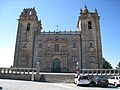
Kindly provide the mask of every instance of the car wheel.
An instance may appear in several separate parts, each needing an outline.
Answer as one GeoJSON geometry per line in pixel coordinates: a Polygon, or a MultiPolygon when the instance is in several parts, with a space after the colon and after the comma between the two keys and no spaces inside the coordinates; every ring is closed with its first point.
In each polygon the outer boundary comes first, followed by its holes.
{"type": "Polygon", "coordinates": [[[88,85],[91,87],[94,85],[91,83],[88,85]]]}
{"type": "Polygon", "coordinates": [[[104,86],[105,87],[109,86],[108,85],[108,84],[104,86]]]}
{"type": "Polygon", "coordinates": [[[117,87],[117,83],[115,81],[114,86],[117,87]]]}
{"type": "Polygon", "coordinates": [[[94,87],[95,85],[94,81],[93,83],[92,81],[89,85],[90,87],[94,87]]]}

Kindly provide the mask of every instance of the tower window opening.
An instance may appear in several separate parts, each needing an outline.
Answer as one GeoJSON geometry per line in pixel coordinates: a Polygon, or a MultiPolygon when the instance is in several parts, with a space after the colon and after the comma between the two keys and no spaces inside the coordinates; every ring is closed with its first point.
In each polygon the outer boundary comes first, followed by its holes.
{"type": "Polygon", "coordinates": [[[93,43],[90,43],[90,48],[94,48],[93,43]]]}
{"type": "Polygon", "coordinates": [[[55,44],[55,51],[59,51],[59,44],[55,44]]]}
{"type": "Polygon", "coordinates": [[[92,29],[92,22],[90,21],[88,21],[88,29],[92,29]]]}
{"type": "Polygon", "coordinates": [[[30,23],[28,23],[27,26],[27,31],[31,30],[30,29],[30,23]]]}

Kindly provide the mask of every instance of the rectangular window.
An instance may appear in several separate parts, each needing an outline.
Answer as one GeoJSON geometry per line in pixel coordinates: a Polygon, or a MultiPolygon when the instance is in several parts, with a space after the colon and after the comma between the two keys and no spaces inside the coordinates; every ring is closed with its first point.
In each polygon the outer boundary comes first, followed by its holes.
{"type": "Polygon", "coordinates": [[[27,31],[31,30],[30,29],[30,23],[28,23],[27,26],[27,31]]]}
{"type": "Polygon", "coordinates": [[[90,48],[94,48],[93,43],[90,43],[90,48]]]}
{"type": "Polygon", "coordinates": [[[22,44],[22,48],[27,48],[27,43],[25,42],[23,43],[22,44]]]}
{"type": "Polygon", "coordinates": [[[88,29],[92,29],[92,22],[90,21],[88,21],[88,29]]]}
{"type": "Polygon", "coordinates": [[[42,48],[42,42],[41,44],[40,42],[38,47],[41,48],[42,48]]]}
{"type": "Polygon", "coordinates": [[[55,44],[55,51],[59,51],[59,44],[55,44]]]}
{"type": "Polygon", "coordinates": [[[76,43],[73,43],[73,44],[72,48],[76,48],[76,43]]]}

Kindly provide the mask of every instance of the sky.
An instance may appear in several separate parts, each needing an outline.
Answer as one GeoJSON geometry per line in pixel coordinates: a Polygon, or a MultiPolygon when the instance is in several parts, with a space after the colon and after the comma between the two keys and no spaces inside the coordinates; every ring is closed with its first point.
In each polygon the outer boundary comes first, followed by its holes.
{"type": "Polygon", "coordinates": [[[120,0],[1,0],[0,3],[0,67],[9,67],[13,65],[14,57],[15,46],[16,38],[18,23],[17,18],[18,20],[19,16],[24,8],[30,8],[35,7],[39,20],[43,21],[42,22],[43,31],[53,31],[57,29],[56,25],[59,25],[58,30],[77,30],[77,21],[80,14],[80,8],[84,8],[85,4],[87,5],[88,9],[90,12],[94,12],[95,8],[97,8],[99,16],[100,16],[100,25],[101,33],[102,45],[103,57],[109,62],[110,62],[114,69],[117,65],[119,61],[120,62],[120,18],[120,0]]]}

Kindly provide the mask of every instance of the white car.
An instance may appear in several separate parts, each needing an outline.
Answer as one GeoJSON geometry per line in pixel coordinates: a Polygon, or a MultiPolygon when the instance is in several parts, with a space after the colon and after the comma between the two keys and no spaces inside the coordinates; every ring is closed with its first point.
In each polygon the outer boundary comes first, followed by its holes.
{"type": "Polygon", "coordinates": [[[79,76],[75,75],[74,82],[77,86],[80,85],[89,85],[90,83],[89,77],[86,75],[77,75],[79,76]]]}
{"type": "Polygon", "coordinates": [[[109,84],[111,84],[115,86],[119,86],[120,84],[120,76],[111,76],[108,80],[109,84]]]}

